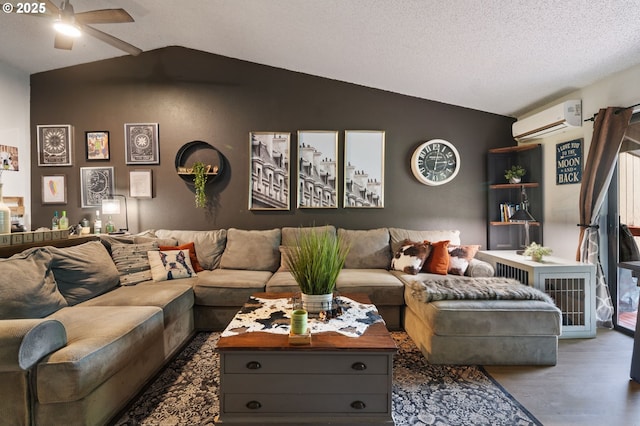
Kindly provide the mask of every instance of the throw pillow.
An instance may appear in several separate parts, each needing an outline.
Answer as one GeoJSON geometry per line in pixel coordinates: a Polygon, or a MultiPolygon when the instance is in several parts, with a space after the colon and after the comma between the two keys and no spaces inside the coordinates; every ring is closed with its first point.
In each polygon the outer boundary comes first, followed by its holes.
{"type": "Polygon", "coordinates": [[[119,282],[119,273],[113,261],[106,248],[98,241],[92,241],[82,244],[63,248],[49,247],[49,251],[52,255],[52,270],[60,291],[70,306],[75,305],[104,293],[118,286],[119,282]]]}
{"type": "Polygon", "coordinates": [[[479,245],[450,245],[448,248],[448,252],[450,256],[448,271],[449,274],[458,275],[465,275],[471,261],[475,256],[481,246],[479,245]]]}
{"type": "Polygon", "coordinates": [[[68,305],[62,294],[58,290],[51,267],[52,255],[43,247],[26,250],[7,259],[0,259],[0,301],[0,319],[16,319],[43,318],[68,305]]]}
{"type": "Polygon", "coordinates": [[[198,261],[195,248],[195,242],[191,242],[177,246],[159,246],[159,251],[176,250],[188,250],[191,264],[195,272],[200,272],[204,270],[198,261]]]}
{"type": "Polygon", "coordinates": [[[339,228],[338,235],[350,248],[345,261],[344,267],[350,269],[386,269],[390,263],[392,253],[389,243],[389,233],[387,228],[382,228],[366,230],[350,230],[339,228]]]}
{"type": "Polygon", "coordinates": [[[281,241],[281,232],[279,228],[268,230],[243,230],[232,228],[227,230],[227,243],[220,262],[221,269],[232,269],[262,271],[269,271],[274,272],[280,267],[280,255],[279,248],[281,241]]]}
{"type": "Polygon", "coordinates": [[[405,272],[406,273],[414,275],[418,274],[421,270],[424,263],[431,252],[432,248],[430,244],[423,242],[414,242],[406,239],[401,245],[400,249],[395,253],[391,263],[391,269],[405,272]]]}
{"type": "Polygon", "coordinates": [[[431,253],[423,267],[423,272],[433,273],[443,275],[447,275],[448,271],[450,257],[448,251],[449,239],[444,241],[439,241],[434,243],[430,243],[432,247],[431,253]]]}
{"type": "Polygon", "coordinates": [[[188,278],[196,276],[191,263],[188,250],[167,250],[165,251],[148,251],[148,257],[153,281],[161,281],[178,279],[183,278],[188,278]]]}
{"type": "Polygon", "coordinates": [[[158,251],[158,244],[154,242],[139,244],[113,244],[111,248],[113,260],[120,275],[120,285],[127,286],[135,285],[141,282],[152,280],[152,276],[147,251],[158,251]]]}

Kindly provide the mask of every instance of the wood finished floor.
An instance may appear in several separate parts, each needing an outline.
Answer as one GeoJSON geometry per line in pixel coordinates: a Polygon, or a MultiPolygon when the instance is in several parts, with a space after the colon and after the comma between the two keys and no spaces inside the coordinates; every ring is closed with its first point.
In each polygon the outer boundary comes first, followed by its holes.
{"type": "Polygon", "coordinates": [[[572,425],[589,426],[640,426],[640,384],[630,379],[630,365],[634,339],[615,330],[599,329],[595,339],[565,339],[559,341],[558,365],[551,367],[487,366],[486,370],[545,426],[568,426],[572,425]]]}

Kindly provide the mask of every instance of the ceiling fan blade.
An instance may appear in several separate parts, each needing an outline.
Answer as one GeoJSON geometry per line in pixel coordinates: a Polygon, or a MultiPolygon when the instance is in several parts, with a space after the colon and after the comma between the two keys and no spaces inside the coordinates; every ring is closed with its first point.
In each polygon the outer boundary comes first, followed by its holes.
{"type": "Polygon", "coordinates": [[[119,23],[134,22],[134,20],[125,10],[120,8],[121,9],[107,9],[87,11],[88,12],[75,13],[76,21],[82,24],[92,24],[115,23],[119,23]]]}
{"type": "Polygon", "coordinates": [[[83,32],[92,36],[110,45],[126,52],[134,56],[136,56],[143,52],[138,48],[115,37],[101,31],[87,25],[80,25],[83,32]]]}
{"type": "Polygon", "coordinates": [[[55,36],[54,47],[58,49],[68,50],[72,50],[73,44],[73,37],[68,36],[58,33],[57,32],[55,36]]]}

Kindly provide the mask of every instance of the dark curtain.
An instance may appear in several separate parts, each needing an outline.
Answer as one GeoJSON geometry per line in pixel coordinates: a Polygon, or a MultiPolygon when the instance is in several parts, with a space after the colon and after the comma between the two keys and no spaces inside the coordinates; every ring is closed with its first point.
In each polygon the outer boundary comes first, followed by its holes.
{"type": "Polygon", "coordinates": [[[598,326],[613,328],[613,305],[599,256],[599,239],[598,224],[600,217],[600,211],[613,174],[619,151],[632,115],[632,108],[609,107],[599,111],[595,119],[593,135],[583,174],[579,197],[580,225],[579,247],[576,260],[596,265],[596,319],[598,326]]]}

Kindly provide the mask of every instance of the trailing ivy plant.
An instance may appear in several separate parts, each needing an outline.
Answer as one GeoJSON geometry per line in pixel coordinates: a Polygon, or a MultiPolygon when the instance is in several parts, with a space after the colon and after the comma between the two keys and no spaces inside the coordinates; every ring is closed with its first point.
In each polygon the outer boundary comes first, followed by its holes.
{"type": "Polygon", "coordinates": [[[205,190],[208,177],[205,164],[201,162],[195,162],[193,165],[193,169],[195,192],[195,204],[197,208],[204,208],[207,203],[206,192],[205,190]]]}

